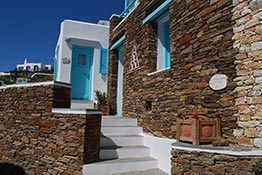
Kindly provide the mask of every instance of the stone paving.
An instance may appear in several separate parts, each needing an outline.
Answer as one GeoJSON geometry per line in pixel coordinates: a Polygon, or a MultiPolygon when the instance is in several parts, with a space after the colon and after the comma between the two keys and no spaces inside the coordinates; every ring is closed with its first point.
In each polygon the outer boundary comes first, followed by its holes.
{"type": "Polygon", "coordinates": [[[142,171],[128,172],[123,173],[111,174],[109,175],[168,175],[168,174],[158,169],[149,169],[151,170],[142,171]]]}

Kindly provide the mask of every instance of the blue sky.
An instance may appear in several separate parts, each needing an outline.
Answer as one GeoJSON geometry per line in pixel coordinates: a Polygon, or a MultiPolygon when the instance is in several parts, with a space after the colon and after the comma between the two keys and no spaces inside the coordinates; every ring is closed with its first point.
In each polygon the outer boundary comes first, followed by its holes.
{"type": "Polygon", "coordinates": [[[0,34],[1,38],[0,47],[0,72],[5,71],[13,70],[18,63],[23,63],[25,57],[27,57],[30,62],[41,62],[47,64],[53,64],[54,52],[60,29],[60,24],[63,20],[68,19],[77,20],[86,22],[97,23],[100,19],[108,21],[112,14],[120,14],[124,8],[124,0],[74,0],[70,1],[54,0],[46,0],[42,1],[30,0],[9,0],[1,2],[0,7],[0,34]]]}

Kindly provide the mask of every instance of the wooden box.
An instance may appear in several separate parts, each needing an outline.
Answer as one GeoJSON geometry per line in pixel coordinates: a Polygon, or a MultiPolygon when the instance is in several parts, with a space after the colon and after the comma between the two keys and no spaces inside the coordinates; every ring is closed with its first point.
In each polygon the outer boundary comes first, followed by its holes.
{"type": "Polygon", "coordinates": [[[216,137],[220,137],[221,135],[221,126],[220,117],[216,117],[215,119],[207,119],[205,115],[203,113],[199,112],[194,112],[186,119],[184,119],[179,116],[178,115],[176,123],[177,131],[176,136],[177,142],[184,141],[188,142],[192,142],[193,145],[198,145],[201,143],[206,143],[214,141],[216,137]]]}

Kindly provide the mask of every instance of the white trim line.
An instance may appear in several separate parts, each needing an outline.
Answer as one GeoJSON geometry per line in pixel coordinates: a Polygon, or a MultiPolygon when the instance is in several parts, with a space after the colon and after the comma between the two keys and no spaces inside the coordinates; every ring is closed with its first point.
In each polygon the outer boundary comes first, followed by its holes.
{"type": "Polygon", "coordinates": [[[51,76],[53,76],[53,74],[43,73],[35,73],[30,77],[32,78],[37,75],[51,76]]]}
{"type": "Polygon", "coordinates": [[[49,81],[47,82],[34,83],[20,84],[16,84],[4,86],[0,87],[0,89],[17,88],[20,87],[29,87],[40,86],[44,86],[53,85],[54,83],[54,81],[49,81]]]}
{"type": "Polygon", "coordinates": [[[158,70],[154,72],[148,73],[148,76],[151,76],[168,70],[171,68],[163,68],[165,69],[158,70]]]}
{"type": "Polygon", "coordinates": [[[94,42],[98,43],[101,41],[89,38],[84,38],[72,36],[69,36],[65,38],[66,43],[67,42],[70,42],[72,40],[80,40],[94,42]]]}
{"type": "Polygon", "coordinates": [[[53,108],[52,111],[53,113],[66,114],[90,114],[88,115],[101,114],[102,116],[102,111],[90,111],[82,109],[75,109],[59,108],[53,108]]]}
{"type": "Polygon", "coordinates": [[[72,88],[71,84],[63,83],[64,82],[55,81],[54,84],[55,85],[62,87],[71,88],[72,88]]]}
{"type": "Polygon", "coordinates": [[[116,14],[112,14],[110,18],[109,17],[109,21],[114,17],[120,17],[120,15],[116,14]]]}
{"type": "Polygon", "coordinates": [[[181,146],[172,146],[173,149],[178,150],[192,151],[201,152],[213,153],[222,154],[230,155],[235,156],[262,156],[262,151],[260,150],[243,151],[237,151],[227,150],[211,149],[201,148],[197,148],[181,146]]]}
{"type": "Polygon", "coordinates": [[[110,26],[98,24],[86,22],[73,20],[67,19],[66,19],[61,23],[66,22],[68,22],[82,24],[93,26],[100,27],[110,28],[108,27],[110,26]]]}

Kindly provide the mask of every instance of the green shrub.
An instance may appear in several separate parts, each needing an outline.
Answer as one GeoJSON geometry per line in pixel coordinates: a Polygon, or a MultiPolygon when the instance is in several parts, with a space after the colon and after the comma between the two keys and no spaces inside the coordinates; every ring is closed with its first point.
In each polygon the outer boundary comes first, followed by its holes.
{"type": "Polygon", "coordinates": [[[255,172],[262,172],[262,160],[260,160],[258,161],[253,164],[253,168],[255,172]]]}
{"type": "Polygon", "coordinates": [[[103,105],[107,104],[107,96],[105,92],[102,93],[101,91],[97,90],[93,91],[95,92],[95,99],[97,100],[99,105],[103,105]]]}

